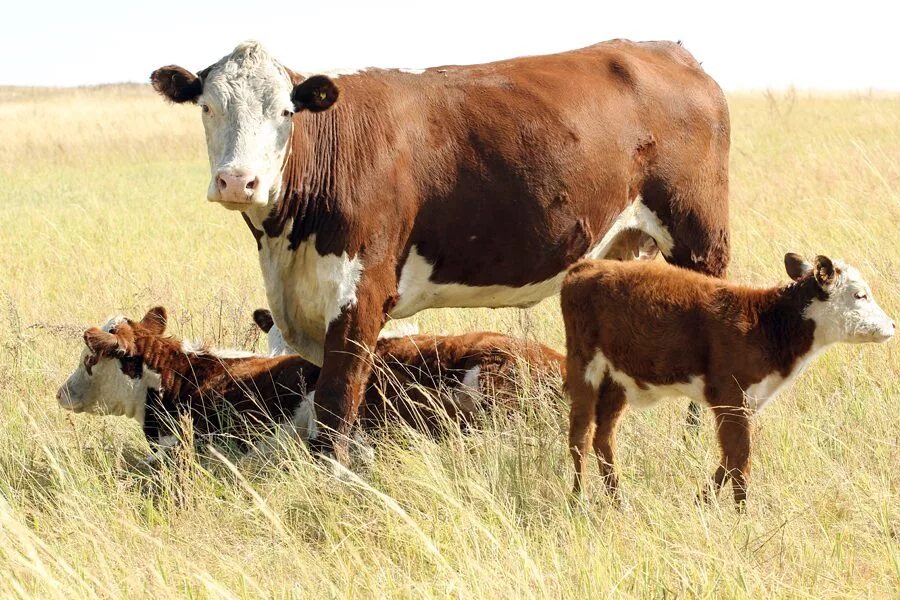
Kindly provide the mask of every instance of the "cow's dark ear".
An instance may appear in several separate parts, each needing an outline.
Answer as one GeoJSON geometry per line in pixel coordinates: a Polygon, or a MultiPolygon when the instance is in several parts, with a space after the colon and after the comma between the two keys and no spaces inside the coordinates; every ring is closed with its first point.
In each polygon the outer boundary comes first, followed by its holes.
{"type": "Polygon", "coordinates": [[[169,65],[155,70],[151,75],[150,80],[153,87],[156,91],[174,103],[196,102],[197,97],[203,92],[203,84],[201,78],[189,71],[177,65],[169,65]]]}
{"type": "Polygon", "coordinates": [[[832,261],[826,256],[819,255],[815,259],[815,278],[820,287],[825,290],[829,289],[835,282],[835,270],[832,261]]]}
{"type": "Polygon", "coordinates": [[[316,75],[308,78],[295,86],[291,95],[292,102],[296,111],[307,110],[314,112],[320,112],[328,109],[338,100],[339,90],[334,82],[325,75],[316,75]]]}
{"type": "Polygon", "coordinates": [[[784,258],[784,262],[787,274],[793,281],[798,281],[812,271],[813,267],[805,258],[795,253],[787,253],[784,258]]]}
{"type": "Polygon", "coordinates": [[[255,310],[253,313],[253,319],[256,324],[264,333],[268,333],[274,324],[274,321],[271,312],[267,309],[260,308],[255,310]]]}
{"type": "Polygon", "coordinates": [[[165,332],[167,321],[167,313],[165,308],[161,306],[157,306],[148,311],[141,321],[141,325],[150,331],[151,334],[160,335],[165,332]]]}

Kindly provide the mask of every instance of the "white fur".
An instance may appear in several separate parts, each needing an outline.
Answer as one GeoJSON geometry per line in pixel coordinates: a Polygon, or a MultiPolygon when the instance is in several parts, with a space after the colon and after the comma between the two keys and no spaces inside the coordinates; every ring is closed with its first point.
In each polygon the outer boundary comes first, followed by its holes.
{"type": "Polygon", "coordinates": [[[275,322],[281,324],[284,340],[300,354],[315,364],[321,365],[324,357],[324,341],[328,326],[339,316],[344,309],[356,303],[356,290],[363,271],[363,265],[358,255],[350,258],[346,252],[340,256],[318,254],[315,248],[316,235],[312,235],[294,250],[289,250],[287,236],[290,228],[286,226],[284,235],[277,238],[262,237],[259,256],[269,304],[275,322]]]}
{"type": "Polygon", "coordinates": [[[452,392],[453,403],[457,408],[467,412],[473,412],[479,406],[483,404],[484,398],[480,381],[481,366],[476,366],[467,370],[459,384],[452,392]]]}
{"type": "Polygon", "coordinates": [[[616,370],[601,352],[597,351],[594,357],[587,366],[585,370],[585,381],[595,389],[598,389],[604,378],[608,374],[612,380],[624,389],[626,400],[630,406],[640,409],[650,407],[660,400],[684,396],[700,402],[704,400],[705,379],[701,376],[692,376],[688,382],[679,383],[668,385],[652,385],[646,384],[647,389],[643,389],[638,385],[636,380],[622,371],[616,370]]]}
{"type": "Polygon", "coordinates": [[[293,106],[290,97],[293,88],[286,70],[257,42],[244,42],[214,65],[204,81],[202,93],[197,100],[199,106],[209,108],[203,115],[211,175],[208,196],[209,201],[221,202],[228,208],[238,209],[247,208],[246,203],[234,204],[244,199],[226,192],[224,196],[217,187],[216,178],[220,171],[234,171],[258,177],[259,183],[249,201],[257,207],[265,207],[276,200],[280,191],[281,171],[292,129],[293,106]]]}
{"type": "MultiPolygon", "coordinates": [[[[390,316],[397,318],[407,317],[427,308],[454,307],[498,307],[511,306],[528,307],[558,292],[566,274],[565,270],[546,280],[517,287],[501,285],[473,286],[457,283],[441,284],[432,282],[433,267],[419,252],[417,247],[413,246],[402,268],[398,288],[398,301],[390,316]]],[[[651,237],[664,255],[669,256],[674,245],[671,235],[655,214],[646,207],[639,196],[635,201],[626,207],[600,241],[592,247],[585,256],[591,258],[603,258],[613,248],[618,237],[628,229],[637,229],[651,237]]]]}
{"type": "Polygon", "coordinates": [[[895,334],[895,326],[892,320],[875,301],[871,289],[857,269],[839,260],[831,261],[836,271],[835,280],[827,289],[828,299],[824,301],[815,299],[807,309],[805,315],[816,323],[816,344],[825,345],[839,342],[850,343],[879,342],[885,341],[895,334]],[[856,298],[863,293],[866,298],[856,298]]]}
{"type": "MultiPolygon", "coordinates": [[[[80,356],[78,365],[57,392],[57,398],[61,408],[78,413],[83,412],[126,416],[143,423],[147,392],[151,389],[160,389],[161,379],[158,373],[144,366],[142,378],[134,380],[122,373],[119,361],[113,358],[103,358],[94,364],[89,375],[84,364],[91,352],[85,347],[80,356]]],[[[119,324],[125,320],[125,316],[118,316],[109,319],[100,329],[109,333],[119,324]]]]}
{"type": "Polygon", "coordinates": [[[181,351],[190,354],[203,354],[223,359],[246,358],[260,355],[252,352],[234,349],[226,349],[211,347],[205,347],[203,344],[187,340],[183,340],[181,346],[181,351]]]}

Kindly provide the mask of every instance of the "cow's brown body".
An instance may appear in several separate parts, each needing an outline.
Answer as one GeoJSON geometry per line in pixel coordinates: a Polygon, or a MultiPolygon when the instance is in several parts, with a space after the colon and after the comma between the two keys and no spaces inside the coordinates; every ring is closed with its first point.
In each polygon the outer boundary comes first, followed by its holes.
{"type": "MultiPolygon", "coordinates": [[[[614,229],[618,218],[637,202],[652,214],[654,226],[645,229],[670,262],[715,275],[723,275],[729,258],[728,201],[729,116],[722,91],[684,48],[668,42],[635,43],[616,40],[565,53],[521,58],[481,65],[432,68],[421,74],[378,69],[341,77],[331,86],[292,74],[296,115],[278,199],[263,216],[247,207],[244,216],[257,238],[270,307],[289,344],[324,367],[315,393],[321,422],[329,428],[346,435],[356,417],[371,364],[357,350],[373,347],[386,315],[400,317],[437,306],[528,306],[557,292],[566,268],[584,256],[622,258],[632,256],[640,239],[634,231],[614,229]],[[353,300],[343,303],[336,319],[324,319],[287,248],[308,257],[311,243],[318,255],[358,259],[353,300]]],[[[203,84],[192,79],[186,88],[173,89],[180,80],[194,76],[176,66],[155,72],[154,86],[174,101],[187,101],[203,84]]]]}

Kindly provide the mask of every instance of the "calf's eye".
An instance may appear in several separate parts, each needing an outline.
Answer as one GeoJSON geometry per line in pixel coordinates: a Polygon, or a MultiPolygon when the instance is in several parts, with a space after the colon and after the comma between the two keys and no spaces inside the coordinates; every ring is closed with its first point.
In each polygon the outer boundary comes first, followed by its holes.
{"type": "Polygon", "coordinates": [[[867,300],[868,298],[867,294],[864,292],[857,292],[854,296],[856,299],[861,300],[867,300]]]}
{"type": "Polygon", "coordinates": [[[287,110],[282,111],[282,116],[286,118],[291,117],[293,114],[293,112],[289,110],[285,109],[287,110]]]}
{"type": "Polygon", "coordinates": [[[210,111],[210,109],[208,105],[203,104],[201,107],[203,113],[208,114],[210,111]]]}

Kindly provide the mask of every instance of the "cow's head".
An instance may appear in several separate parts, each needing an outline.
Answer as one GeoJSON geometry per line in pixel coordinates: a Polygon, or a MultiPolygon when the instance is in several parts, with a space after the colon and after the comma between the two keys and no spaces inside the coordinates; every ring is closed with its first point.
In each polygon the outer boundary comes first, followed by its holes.
{"type": "Polygon", "coordinates": [[[824,256],[818,256],[810,263],[795,253],[785,255],[785,265],[789,276],[796,281],[812,277],[820,292],[806,310],[806,316],[816,322],[816,336],[825,343],[844,342],[850,343],[883,342],[891,338],[895,332],[895,324],[875,301],[871,289],[857,269],[839,260],[832,260],[824,256]]]}
{"type": "Polygon", "coordinates": [[[84,332],[85,349],[81,353],[78,366],[56,393],[61,408],[73,411],[128,416],[141,420],[148,390],[160,388],[159,374],[145,367],[143,358],[137,351],[134,340],[136,331],[160,335],[165,331],[166,313],[162,307],[156,307],[148,312],[140,322],[134,322],[122,316],[111,318],[101,328],[93,327],[84,332]]]}
{"type": "Polygon", "coordinates": [[[317,75],[305,79],[282,66],[257,42],[246,42],[236,47],[234,51],[206,69],[195,74],[179,66],[165,66],[153,72],[150,79],[155,90],[173,102],[180,103],[190,102],[200,106],[206,135],[211,174],[207,198],[232,210],[264,209],[277,201],[281,186],[281,173],[288,154],[295,113],[305,110],[319,112],[330,108],[337,100],[338,88],[328,77],[317,75]]]}

